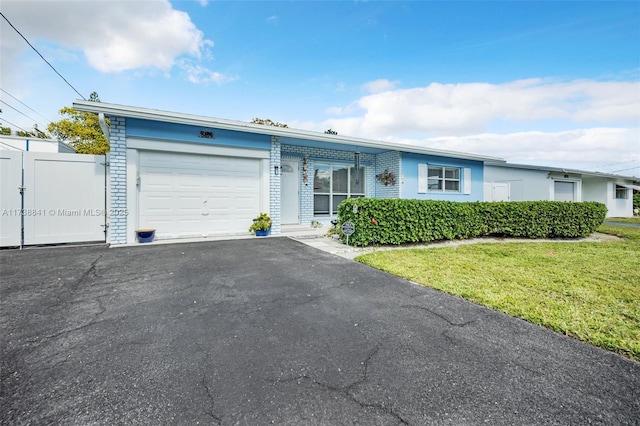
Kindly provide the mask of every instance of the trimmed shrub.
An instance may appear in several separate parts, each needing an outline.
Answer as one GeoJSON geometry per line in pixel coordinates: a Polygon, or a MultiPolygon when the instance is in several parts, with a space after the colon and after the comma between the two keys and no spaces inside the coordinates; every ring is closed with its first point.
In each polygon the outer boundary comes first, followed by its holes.
{"type": "MultiPolygon", "coordinates": [[[[572,238],[583,237],[593,233],[604,220],[607,210],[604,204],[593,202],[583,202],[579,203],[543,201],[529,202],[476,202],[472,203],[426,200],[351,198],[342,202],[338,208],[338,230],[342,223],[349,221],[355,225],[355,232],[349,239],[349,243],[355,245],[421,243],[442,240],[466,239],[490,235],[526,238],[572,238]]],[[[347,241],[343,235],[342,240],[347,241]]]]}

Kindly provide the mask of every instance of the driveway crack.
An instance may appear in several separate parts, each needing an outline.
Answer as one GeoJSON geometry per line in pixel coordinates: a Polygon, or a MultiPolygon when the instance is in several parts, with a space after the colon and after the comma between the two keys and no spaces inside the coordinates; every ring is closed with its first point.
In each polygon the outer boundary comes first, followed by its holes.
{"type": "Polygon", "coordinates": [[[401,308],[418,309],[423,310],[435,316],[448,323],[449,325],[457,327],[464,327],[475,322],[477,320],[471,320],[464,322],[455,322],[443,315],[430,309],[423,306],[417,305],[402,305],[401,308]]]}
{"type": "Polygon", "coordinates": [[[306,373],[297,376],[282,379],[270,380],[269,381],[275,384],[291,382],[295,382],[308,381],[314,385],[342,395],[355,403],[362,408],[370,408],[378,410],[396,419],[400,424],[411,425],[411,423],[405,419],[391,407],[378,403],[370,403],[360,400],[353,392],[355,387],[365,382],[369,379],[369,372],[371,363],[373,359],[379,352],[382,347],[378,343],[366,356],[361,363],[361,378],[353,383],[343,387],[331,385],[318,380],[306,373]]]}
{"type": "MultiPolygon", "coordinates": [[[[206,377],[204,374],[201,381],[201,384],[205,390],[206,396],[209,401],[211,406],[215,408],[215,399],[206,381],[206,377]]],[[[222,421],[222,418],[214,413],[213,410],[204,408],[204,413],[211,417],[214,422],[218,425],[220,425],[222,421]]]]}

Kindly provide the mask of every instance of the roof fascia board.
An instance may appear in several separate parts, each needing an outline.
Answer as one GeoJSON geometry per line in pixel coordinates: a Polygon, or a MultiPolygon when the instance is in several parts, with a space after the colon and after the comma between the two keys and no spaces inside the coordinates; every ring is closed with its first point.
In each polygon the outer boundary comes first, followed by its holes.
{"type": "Polygon", "coordinates": [[[488,161],[484,164],[487,166],[493,166],[510,168],[534,170],[548,172],[552,172],[572,174],[580,174],[593,177],[598,177],[629,180],[632,181],[638,181],[638,178],[630,176],[626,176],[613,174],[575,169],[551,167],[521,164],[515,164],[503,162],[496,162],[488,161]]]}
{"type": "Polygon", "coordinates": [[[79,100],[73,103],[73,107],[80,111],[96,113],[103,113],[109,116],[118,116],[159,121],[165,121],[173,123],[217,128],[235,131],[240,131],[324,142],[374,148],[387,150],[398,151],[479,161],[490,161],[498,163],[505,162],[502,158],[452,151],[434,149],[404,144],[392,144],[387,142],[319,133],[296,129],[275,127],[243,122],[198,116],[187,114],[125,106],[121,105],[79,100]]]}

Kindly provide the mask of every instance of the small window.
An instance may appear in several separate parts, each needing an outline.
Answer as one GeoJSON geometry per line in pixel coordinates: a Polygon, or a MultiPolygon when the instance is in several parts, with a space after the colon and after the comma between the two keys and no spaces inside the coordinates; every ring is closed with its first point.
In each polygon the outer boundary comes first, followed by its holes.
{"type": "Polygon", "coordinates": [[[460,192],[460,168],[429,165],[427,167],[427,184],[428,192],[454,192],[456,193],[460,192]]]}
{"type": "Polygon", "coordinates": [[[626,187],[619,185],[615,185],[615,198],[618,199],[627,199],[628,197],[628,190],[626,187]]]}

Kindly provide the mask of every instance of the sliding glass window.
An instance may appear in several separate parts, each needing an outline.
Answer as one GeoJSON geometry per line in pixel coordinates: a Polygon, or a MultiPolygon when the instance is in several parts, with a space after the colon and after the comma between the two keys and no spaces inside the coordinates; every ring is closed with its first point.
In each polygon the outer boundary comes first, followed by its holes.
{"type": "Polygon", "coordinates": [[[365,169],[362,165],[357,171],[355,167],[349,165],[320,163],[315,165],[314,170],[314,216],[333,216],[337,214],[337,208],[340,203],[347,198],[354,197],[365,197],[365,169]]]}

